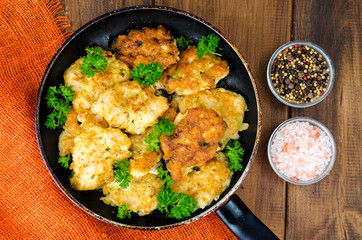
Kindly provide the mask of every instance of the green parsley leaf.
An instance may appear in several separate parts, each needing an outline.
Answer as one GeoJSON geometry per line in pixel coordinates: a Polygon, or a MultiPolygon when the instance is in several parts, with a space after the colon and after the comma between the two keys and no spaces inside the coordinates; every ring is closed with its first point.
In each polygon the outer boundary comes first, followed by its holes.
{"type": "Polygon", "coordinates": [[[172,181],[168,170],[164,170],[162,164],[157,168],[158,172],[158,177],[163,181],[163,186],[161,186],[159,194],[157,196],[158,204],[158,208],[160,212],[165,213],[167,217],[171,218],[175,218],[179,220],[190,216],[194,212],[197,207],[197,201],[188,195],[184,193],[178,193],[174,192],[170,186],[172,185],[172,181]]]}
{"type": "Polygon", "coordinates": [[[177,79],[178,72],[176,71],[174,71],[172,76],[171,77],[175,79],[176,77],[177,79]]]}
{"type": "Polygon", "coordinates": [[[164,186],[168,187],[172,186],[173,182],[168,170],[167,169],[165,170],[163,169],[163,165],[162,164],[157,167],[158,174],[157,176],[162,180],[164,186]]]}
{"type": "Polygon", "coordinates": [[[137,81],[140,85],[149,86],[150,86],[159,80],[161,76],[163,70],[162,66],[158,63],[154,62],[155,63],[148,64],[146,65],[142,63],[139,63],[131,72],[131,77],[132,79],[137,81]]]}
{"type": "Polygon", "coordinates": [[[153,129],[151,133],[145,139],[145,143],[147,143],[151,151],[157,151],[159,150],[159,146],[161,134],[153,129]]]}
{"type": "Polygon", "coordinates": [[[125,203],[124,203],[120,206],[118,206],[117,218],[122,219],[127,218],[131,218],[131,210],[128,209],[128,205],[125,203]]]}
{"type": "Polygon", "coordinates": [[[176,204],[172,207],[170,213],[168,214],[168,218],[169,217],[175,218],[179,220],[184,218],[186,217],[190,217],[192,212],[194,212],[195,208],[197,208],[197,204],[196,200],[192,198],[188,195],[184,193],[178,193],[177,200],[176,204]]]}
{"type": "Polygon", "coordinates": [[[83,59],[82,63],[80,64],[81,72],[89,78],[89,77],[93,77],[95,75],[95,71],[100,72],[104,71],[107,67],[108,66],[108,62],[101,49],[100,48],[86,47],[87,56],[84,56],[83,59]]]}
{"type": "Polygon", "coordinates": [[[179,48],[186,49],[187,47],[187,46],[193,43],[193,40],[189,39],[191,40],[187,40],[184,36],[180,36],[182,37],[176,38],[177,47],[178,46],[179,48]]]}
{"type": "Polygon", "coordinates": [[[226,147],[225,153],[226,155],[229,159],[229,169],[233,171],[238,171],[242,170],[243,166],[241,165],[242,159],[244,155],[244,150],[241,146],[239,141],[232,141],[227,144],[226,147]]]}
{"type": "Polygon", "coordinates": [[[206,54],[213,54],[221,56],[221,55],[216,53],[216,51],[217,49],[222,50],[222,49],[218,47],[218,46],[220,39],[217,35],[213,34],[211,34],[207,36],[202,36],[202,37],[198,44],[197,49],[197,54],[199,58],[206,54]]]}
{"type": "Polygon", "coordinates": [[[170,121],[166,118],[161,118],[158,123],[157,126],[162,135],[168,136],[172,134],[175,129],[175,127],[174,123],[170,121]]]}
{"type": "Polygon", "coordinates": [[[62,167],[65,168],[69,168],[69,162],[71,158],[70,154],[69,154],[65,157],[59,157],[58,159],[58,163],[61,164],[62,167]]]}
{"type": "Polygon", "coordinates": [[[70,110],[72,101],[74,98],[74,92],[71,87],[72,86],[67,87],[61,84],[58,89],[54,86],[48,87],[47,94],[45,98],[47,101],[47,107],[53,110],[47,117],[45,122],[45,126],[50,129],[56,129],[57,127],[61,127],[65,124],[67,116],[70,110]]]}
{"type": "Polygon", "coordinates": [[[121,184],[118,185],[122,188],[126,188],[128,187],[131,180],[131,177],[129,172],[128,171],[129,160],[128,158],[121,161],[116,160],[114,166],[114,177],[116,182],[121,184]]]}
{"type": "Polygon", "coordinates": [[[123,78],[125,75],[125,69],[120,69],[119,73],[123,78]]]}
{"type": "Polygon", "coordinates": [[[71,86],[69,87],[67,87],[61,84],[59,87],[59,92],[64,98],[67,103],[71,103],[73,101],[74,97],[74,91],[73,91],[71,86]]]}
{"type": "Polygon", "coordinates": [[[200,171],[200,167],[196,166],[195,166],[191,169],[198,172],[200,171]]]}
{"type": "Polygon", "coordinates": [[[161,185],[160,191],[157,196],[158,204],[158,210],[162,213],[166,213],[166,215],[168,215],[170,211],[169,210],[170,206],[177,202],[177,193],[174,192],[170,187],[162,186],[161,185]]]}
{"type": "Polygon", "coordinates": [[[174,123],[173,123],[166,118],[161,118],[157,124],[153,126],[153,128],[151,132],[145,139],[145,141],[148,145],[151,151],[158,151],[159,149],[160,138],[162,134],[163,135],[168,136],[172,134],[172,133],[175,129],[175,127],[174,123]]]}

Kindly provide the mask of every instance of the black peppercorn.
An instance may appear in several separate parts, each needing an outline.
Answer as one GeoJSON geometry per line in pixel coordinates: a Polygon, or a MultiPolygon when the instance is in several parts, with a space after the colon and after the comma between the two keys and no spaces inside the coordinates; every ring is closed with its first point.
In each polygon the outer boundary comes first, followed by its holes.
{"type": "Polygon", "coordinates": [[[302,104],[310,102],[315,100],[324,94],[329,83],[330,74],[329,73],[330,70],[323,56],[316,50],[307,46],[296,44],[285,49],[274,59],[272,68],[271,69],[271,79],[274,87],[281,96],[283,98],[291,103],[302,104]],[[276,69],[282,70],[279,73],[276,69]]]}

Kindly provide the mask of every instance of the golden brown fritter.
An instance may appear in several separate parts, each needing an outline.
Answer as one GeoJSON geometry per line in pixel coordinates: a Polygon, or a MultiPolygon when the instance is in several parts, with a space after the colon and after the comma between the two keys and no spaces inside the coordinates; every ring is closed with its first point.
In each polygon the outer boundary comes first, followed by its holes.
{"type": "Polygon", "coordinates": [[[138,215],[142,216],[150,213],[157,208],[158,205],[157,196],[159,192],[162,185],[161,179],[157,177],[157,175],[149,173],[140,178],[132,178],[132,179],[128,187],[123,189],[114,181],[107,184],[103,187],[103,192],[106,196],[101,198],[103,202],[112,206],[120,206],[124,203],[126,203],[129,210],[135,211],[138,215]]]}
{"type": "Polygon", "coordinates": [[[171,35],[170,31],[166,30],[163,26],[158,26],[160,27],[154,28],[145,27],[139,30],[132,30],[126,35],[120,35],[112,45],[110,49],[116,51],[116,57],[127,63],[133,69],[138,63],[149,64],[155,62],[159,63],[164,68],[165,68],[179,60],[179,52],[176,45],[176,41],[174,39],[171,35]]]}
{"type": "Polygon", "coordinates": [[[131,142],[126,134],[122,133],[122,131],[118,129],[102,128],[98,126],[92,126],[85,130],[80,134],[74,138],[74,146],[72,150],[72,159],[73,161],[70,167],[74,174],[70,180],[72,187],[77,190],[93,190],[100,187],[106,183],[113,181],[114,176],[113,169],[113,164],[115,160],[122,160],[129,157],[131,154],[128,150],[131,145],[131,142]]]}
{"type": "MultiPolygon", "coordinates": [[[[133,151],[133,155],[130,161],[129,169],[130,173],[133,177],[138,178],[148,173],[158,174],[157,167],[160,161],[163,154],[161,150],[155,151],[151,151],[148,145],[145,141],[145,138],[152,133],[153,126],[147,128],[144,134],[136,135],[130,135],[129,137],[132,143],[131,148],[133,151]]],[[[161,116],[166,118],[173,122],[177,114],[175,110],[170,108],[161,116]]]]}
{"type": "Polygon", "coordinates": [[[181,120],[178,119],[180,115],[176,118],[175,122],[178,123],[172,136],[162,136],[160,140],[161,142],[161,148],[164,153],[164,159],[168,160],[167,166],[170,171],[172,179],[176,181],[180,180],[182,177],[182,168],[186,168],[192,166],[200,166],[204,164],[209,160],[216,156],[216,151],[219,145],[220,140],[223,135],[226,128],[226,125],[222,118],[217,115],[216,112],[210,109],[200,108],[195,108],[193,109],[189,109],[181,120]]]}
{"type": "Polygon", "coordinates": [[[163,117],[167,119],[172,122],[174,121],[177,115],[177,113],[174,108],[170,108],[164,113],[163,117]]]}
{"type": "Polygon", "coordinates": [[[71,108],[69,113],[68,113],[66,121],[63,132],[60,134],[58,143],[59,155],[60,157],[64,157],[68,155],[70,153],[72,153],[72,149],[74,145],[74,138],[82,132],[82,129],[77,120],[77,115],[73,108],[71,108]]]}
{"type": "Polygon", "coordinates": [[[80,58],[68,68],[64,73],[65,86],[72,86],[72,89],[75,93],[73,104],[74,109],[78,115],[77,117],[80,122],[90,125],[97,124],[106,127],[106,124],[102,118],[90,112],[91,107],[94,102],[102,92],[118,83],[125,81],[129,79],[130,71],[129,67],[123,62],[116,59],[115,55],[108,51],[101,49],[108,62],[107,68],[101,72],[96,72],[94,76],[89,78],[82,73],[80,65],[83,63],[83,57],[80,58]]]}
{"type": "Polygon", "coordinates": [[[129,135],[129,137],[132,143],[131,148],[133,151],[138,152],[146,152],[151,151],[148,146],[148,145],[145,141],[146,136],[151,133],[152,129],[152,127],[148,127],[145,132],[145,133],[137,135],[132,135],[134,134],[129,135]]]}
{"type": "Polygon", "coordinates": [[[200,59],[197,55],[197,50],[196,46],[188,46],[188,48],[180,54],[180,61],[166,69],[162,74],[161,78],[157,84],[157,87],[166,89],[170,93],[176,92],[179,95],[185,95],[194,94],[202,90],[215,88],[218,81],[227,76],[229,72],[229,67],[227,62],[218,57],[213,54],[206,54],[200,59]]]}
{"type": "MultiPolygon", "coordinates": [[[[153,126],[151,126],[146,129],[145,133],[137,135],[129,135],[129,137],[132,143],[131,148],[134,152],[143,152],[143,153],[147,152],[151,152],[151,151],[148,145],[145,141],[145,138],[152,133],[153,126]]],[[[169,108],[162,116],[162,117],[167,119],[172,122],[174,121],[177,115],[177,113],[173,108],[169,108]]],[[[162,155],[162,151],[160,149],[158,152],[157,150],[158,155],[162,155]]]]}
{"type": "Polygon", "coordinates": [[[100,95],[93,105],[91,110],[92,112],[101,116],[106,120],[111,127],[118,127],[124,129],[129,133],[134,134],[141,134],[145,132],[146,128],[158,122],[158,117],[162,115],[169,107],[167,99],[161,96],[155,96],[150,89],[151,88],[142,87],[135,81],[127,81],[115,85],[113,88],[108,88],[100,95]]]}
{"type": "Polygon", "coordinates": [[[248,128],[248,124],[243,122],[244,118],[244,114],[247,109],[247,106],[244,98],[240,95],[234,92],[226,90],[222,88],[215,89],[205,90],[193,95],[179,96],[174,97],[171,104],[172,105],[177,107],[181,113],[185,113],[188,109],[192,108],[201,107],[212,109],[226,122],[227,128],[221,141],[222,142],[222,146],[220,150],[225,146],[230,139],[238,139],[239,137],[238,132],[244,130],[248,128]]]}
{"type": "Polygon", "coordinates": [[[153,151],[146,151],[148,152],[144,152],[134,153],[132,159],[130,159],[129,167],[128,169],[133,178],[137,178],[141,177],[149,173],[153,173],[157,174],[157,167],[158,163],[161,159],[161,155],[159,152],[153,151]]]}
{"type": "Polygon", "coordinates": [[[188,194],[192,198],[196,200],[199,208],[203,208],[210,204],[213,200],[217,200],[223,191],[230,185],[230,181],[233,173],[228,168],[222,160],[218,157],[209,161],[204,165],[200,166],[198,170],[193,170],[187,174],[179,181],[175,181],[171,187],[175,192],[188,194]]]}

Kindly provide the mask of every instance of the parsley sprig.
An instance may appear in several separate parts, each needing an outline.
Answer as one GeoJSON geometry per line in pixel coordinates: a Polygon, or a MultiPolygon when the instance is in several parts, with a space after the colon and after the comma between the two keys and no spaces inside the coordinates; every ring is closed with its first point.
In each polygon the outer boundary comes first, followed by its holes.
{"type": "Polygon", "coordinates": [[[158,63],[157,62],[153,62],[153,63],[145,65],[146,64],[140,63],[131,71],[131,77],[132,79],[137,81],[140,85],[149,86],[150,86],[159,80],[161,76],[163,70],[162,66],[158,63]]]}
{"type": "Polygon", "coordinates": [[[116,160],[114,166],[114,177],[116,182],[120,184],[118,185],[122,188],[126,188],[128,187],[131,180],[131,177],[129,172],[128,171],[129,160],[128,158],[121,161],[116,160]]]}
{"type": "Polygon", "coordinates": [[[69,162],[71,158],[70,154],[66,155],[68,156],[63,157],[59,157],[58,159],[58,163],[61,164],[62,167],[65,168],[69,168],[69,162]]]}
{"type": "Polygon", "coordinates": [[[176,38],[176,40],[177,46],[182,49],[186,49],[188,45],[192,44],[193,42],[193,40],[189,39],[191,40],[187,40],[184,36],[180,36],[182,37],[176,38]]]}
{"type": "Polygon", "coordinates": [[[82,63],[80,64],[81,72],[89,78],[94,76],[96,71],[100,72],[104,71],[107,67],[108,66],[108,62],[104,55],[102,50],[100,48],[86,47],[85,49],[87,53],[87,56],[84,56],[83,59],[82,63]]]}
{"type": "Polygon", "coordinates": [[[241,146],[239,141],[232,141],[227,144],[226,147],[225,153],[226,155],[229,159],[229,169],[233,171],[238,171],[242,170],[243,167],[241,163],[243,159],[244,154],[244,150],[241,146]]]}
{"type": "Polygon", "coordinates": [[[57,90],[57,86],[52,86],[48,88],[46,97],[45,98],[47,101],[47,107],[53,110],[47,117],[45,122],[45,126],[50,129],[56,129],[57,127],[61,127],[65,124],[67,116],[70,110],[72,101],[74,97],[74,92],[71,87],[72,86],[67,87],[61,84],[57,90]]]}
{"type": "Polygon", "coordinates": [[[128,205],[125,203],[124,203],[120,206],[118,206],[117,218],[122,219],[127,218],[131,218],[131,210],[128,209],[128,205]]]}
{"type": "Polygon", "coordinates": [[[188,195],[184,193],[177,193],[173,191],[172,187],[172,181],[170,176],[168,170],[164,170],[162,164],[157,168],[158,172],[158,177],[162,180],[163,184],[160,189],[160,191],[157,196],[158,204],[158,208],[160,212],[165,213],[167,217],[171,218],[175,218],[179,220],[188,217],[190,217],[197,207],[197,201],[188,195]]]}
{"type": "Polygon", "coordinates": [[[199,58],[206,54],[214,54],[220,56],[222,55],[217,53],[216,52],[217,49],[222,50],[222,48],[218,47],[218,46],[220,39],[217,35],[213,34],[211,34],[207,36],[202,36],[202,37],[198,44],[197,49],[197,54],[199,58]]]}
{"type": "Polygon", "coordinates": [[[153,126],[153,128],[151,132],[145,139],[145,141],[148,145],[151,151],[158,151],[159,149],[160,138],[162,134],[163,135],[168,136],[172,134],[172,133],[175,129],[175,127],[174,123],[170,121],[166,118],[161,118],[157,124],[153,126]]]}

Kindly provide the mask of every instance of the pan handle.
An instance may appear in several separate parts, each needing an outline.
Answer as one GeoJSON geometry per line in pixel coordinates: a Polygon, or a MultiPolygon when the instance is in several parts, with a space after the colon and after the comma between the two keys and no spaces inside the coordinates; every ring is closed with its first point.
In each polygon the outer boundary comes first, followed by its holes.
{"type": "Polygon", "coordinates": [[[216,211],[217,214],[230,230],[235,234],[238,239],[247,240],[257,240],[255,239],[272,240],[279,238],[267,227],[255,216],[238,196],[234,194],[229,200],[228,202],[221,207],[216,211]]]}

